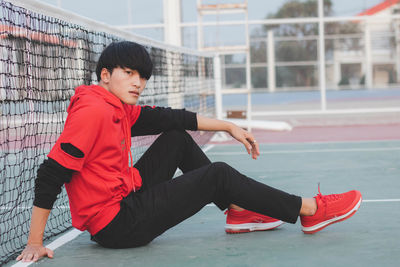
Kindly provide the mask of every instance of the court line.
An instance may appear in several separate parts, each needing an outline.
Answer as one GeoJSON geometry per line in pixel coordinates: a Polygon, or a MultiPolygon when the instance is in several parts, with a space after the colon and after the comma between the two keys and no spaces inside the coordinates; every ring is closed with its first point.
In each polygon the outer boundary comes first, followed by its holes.
{"type": "MultiPolygon", "coordinates": [[[[370,144],[375,143],[373,144],[384,143],[399,143],[400,139],[391,139],[379,140],[375,140],[371,139],[373,140],[353,140],[331,141],[306,141],[296,142],[296,141],[280,143],[278,142],[271,143],[265,142],[259,142],[260,147],[263,146],[273,147],[274,146],[282,146],[303,145],[317,145],[338,144],[361,144],[365,143],[370,144]]],[[[215,145],[219,147],[232,146],[243,146],[243,144],[239,143],[240,142],[234,143],[217,143],[216,141],[215,145]]]]}
{"type": "MultiPolygon", "coordinates": [[[[54,251],[54,250],[63,245],[69,242],[74,239],[82,233],[84,233],[76,229],[72,229],[55,240],[46,246],[48,248],[54,251]]],[[[19,262],[11,266],[14,267],[25,267],[35,262],[23,262],[19,261],[19,262]]]]}
{"type": "Polygon", "coordinates": [[[213,144],[209,145],[207,145],[202,149],[204,153],[205,153],[215,147],[215,145],[213,144]]]}
{"type": "Polygon", "coordinates": [[[400,202],[400,199],[374,199],[372,200],[364,200],[361,202],[400,202]]]}
{"type": "MultiPolygon", "coordinates": [[[[261,154],[286,154],[307,153],[315,153],[336,152],[365,152],[386,151],[400,151],[400,147],[393,147],[389,148],[367,148],[339,149],[324,149],[302,150],[292,150],[270,151],[263,151],[259,153],[261,154]]],[[[209,155],[244,155],[248,153],[244,151],[240,151],[242,152],[213,152],[206,154],[209,155]]]]}
{"type": "MultiPolygon", "coordinates": [[[[400,199],[372,199],[368,200],[362,200],[363,204],[365,201],[366,203],[383,202],[400,202],[400,199]]],[[[207,204],[206,207],[216,207],[216,205],[214,204],[207,204]]]]}

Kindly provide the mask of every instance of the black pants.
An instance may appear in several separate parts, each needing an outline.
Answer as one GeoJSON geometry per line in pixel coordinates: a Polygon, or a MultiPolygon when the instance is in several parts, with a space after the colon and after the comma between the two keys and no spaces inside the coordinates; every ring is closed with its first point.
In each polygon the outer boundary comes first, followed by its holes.
{"type": "Polygon", "coordinates": [[[199,211],[206,205],[212,202],[222,210],[232,204],[288,222],[295,223],[299,214],[301,203],[301,198],[267,186],[243,175],[225,163],[221,162],[212,163],[194,141],[189,134],[184,131],[169,131],[161,135],[141,157],[135,166],[139,171],[143,180],[143,186],[139,191],[131,193],[121,201],[121,210],[109,224],[91,238],[104,247],[118,248],[133,247],[145,245],[161,234],[199,211]],[[172,179],[177,168],[182,169],[183,175],[172,179]]]}

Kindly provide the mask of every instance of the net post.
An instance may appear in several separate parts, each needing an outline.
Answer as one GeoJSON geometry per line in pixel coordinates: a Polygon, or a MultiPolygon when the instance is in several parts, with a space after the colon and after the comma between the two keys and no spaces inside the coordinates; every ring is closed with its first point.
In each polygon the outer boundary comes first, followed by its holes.
{"type": "Polygon", "coordinates": [[[215,92],[215,103],[216,113],[217,119],[221,120],[223,116],[222,113],[222,88],[221,69],[221,61],[220,56],[221,55],[217,54],[214,57],[213,65],[214,71],[215,92]]]}
{"type": "Polygon", "coordinates": [[[246,77],[247,99],[247,129],[250,133],[252,129],[252,88],[251,69],[251,57],[250,46],[251,48],[250,39],[249,25],[248,18],[248,2],[249,1],[245,0],[246,9],[245,16],[245,25],[246,47],[246,77]]]}
{"type": "Polygon", "coordinates": [[[370,22],[367,18],[364,22],[364,31],[365,59],[366,64],[365,79],[365,84],[367,89],[371,89],[373,84],[372,77],[373,73],[372,66],[372,52],[371,41],[370,26],[370,22]]]}
{"type": "Polygon", "coordinates": [[[180,25],[181,21],[181,0],[163,0],[164,21],[165,23],[164,30],[165,34],[164,41],[169,44],[180,46],[182,45],[181,29],[180,25]]]}
{"type": "Polygon", "coordinates": [[[268,91],[271,93],[276,91],[275,66],[275,51],[274,38],[274,34],[273,30],[269,30],[267,39],[268,45],[267,49],[268,57],[268,91]]]}
{"type": "Polygon", "coordinates": [[[325,42],[324,17],[323,0],[318,0],[318,11],[319,23],[318,21],[319,27],[319,43],[318,41],[319,47],[318,51],[319,57],[319,83],[321,98],[321,110],[324,111],[326,110],[326,87],[325,66],[325,42]]]}

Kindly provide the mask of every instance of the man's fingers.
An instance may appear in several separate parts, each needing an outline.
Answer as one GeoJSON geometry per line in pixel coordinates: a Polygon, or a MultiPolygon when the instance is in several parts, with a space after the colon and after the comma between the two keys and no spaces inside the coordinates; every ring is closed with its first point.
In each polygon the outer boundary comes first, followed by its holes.
{"type": "Polygon", "coordinates": [[[54,253],[51,249],[46,248],[42,246],[34,245],[27,245],[27,246],[16,259],[18,261],[27,262],[31,262],[31,261],[35,262],[37,261],[44,256],[46,256],[50,258],[52,258],[54,253]]]}
{"type": "Polygon", "coordinates": [[[255,147],[255,151],[257,156],[261,155],[260,154],[259,145],[257,141],[256,143],[255,139],[253,144],[255,147]]]}
{"type": "Polygon", "coordinates": [[[252,154],[252,158],[254,159],[258,159],[257,158],[259,155],[258,149],[258,145],[257,144],[253,144],[252,154]]]}
{"type": "Polygon", "coordinates": [[[251,148],[250,150],[246,144],[245,147],[247,151],[248,154],[252,153],[251,152],[251,148]]]}
{"type": "Polygon", "coordinates": [[[46,247],[46,252],[48,257],[51,258],[53,258],[54,254],[54,253],[51,249],[47,248],[46,247]]]}
{"type": "Polygon", "coordinates": [[[33,256],[33,254],[29,253],[25,255],[23,259],[23,262],[27,262],[31,261],[31,260],[33,256]]]}
{"type": "Polygon", "coordinates": [[[252,145],[249,143],[247,139],[243,139],[242,142],[245,146],[246,150],[247,150],[248,154],[250,154],[252,149],[252,145]]]}
{"type": "Polygon", "coordinates": [[[251,135],[246,138],[246,142],[247,140],[251,146],[251,154],[253,159],[257,159],[257,158],[260,154],[259,150],[259,146],[257,142],[253,136],[251,135]]]}
{"type": "Polygon", "coordinates": [[[247,137],[246,138],[246,139],[252,146],[256,144],[256,142],[255,138],[251,135],[247,137]]]}

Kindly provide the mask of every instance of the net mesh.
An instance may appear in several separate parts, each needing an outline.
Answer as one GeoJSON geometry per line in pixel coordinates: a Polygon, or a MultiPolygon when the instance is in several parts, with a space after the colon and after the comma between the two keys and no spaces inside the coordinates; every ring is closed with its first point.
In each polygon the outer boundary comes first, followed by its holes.
{"type": "MultiPolygon", "coordinates": [[[[25,246],[29,231],[31,209],[34,195],[34,182],[38,167],[43,161],[63,129],[67,107],[76,87],[82,84],[90,84],[95,82],[94,68],[101,52],[109,43],[123,39],[108,33],[86,29],[81,26],[45,15],[36,13],[2,0],[0,0],[0,105],[0,132],[0,266],[14,258],[25,246]]],[[[184,53],[172,48],[152,45],[148,42],[145,46],[152,58],[154,65],[154,71],[140,100],[140,104],[183,108],[209,116],[214,116],[213,75],[212,58],[193,53],[184,53]]],[[[71,221],[67,196],[64,189],[56,202],[47,223],[44,238],[48,239],[71,228],[71,221]]],[[[156,137],[134,137],[132,144],[136,161],[156,137]]],[[[195,132],[191,134],[199,144],[204,144],[210,139],[210,133],[195,132]]]]}

